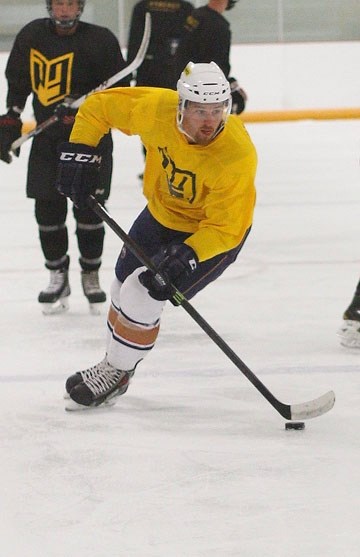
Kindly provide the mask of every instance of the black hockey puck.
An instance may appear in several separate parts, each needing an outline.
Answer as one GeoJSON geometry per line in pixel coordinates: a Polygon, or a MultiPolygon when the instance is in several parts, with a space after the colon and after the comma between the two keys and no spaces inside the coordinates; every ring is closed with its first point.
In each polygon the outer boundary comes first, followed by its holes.
{"type": "Polygon", "coordinates": [[[305,429],[305,423],[303,422],[286,422],[285,425],[285,429],[288,430],[301,430],[305,429]]]}

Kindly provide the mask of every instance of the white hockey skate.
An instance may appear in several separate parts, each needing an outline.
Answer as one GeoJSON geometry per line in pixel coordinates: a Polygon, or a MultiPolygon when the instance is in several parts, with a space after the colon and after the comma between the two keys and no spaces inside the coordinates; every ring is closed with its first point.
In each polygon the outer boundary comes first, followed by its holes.
{"type": "Polygon", "coordinates": [[[56,270],[50,270],[50,282],[46,289],[40,292],[38,298],[39,303],[41,303],[43,314],[48,315],[63,313],[69,309],[69,304],[68,299],[71,292],[68,277],[68,271],[64,269],[60,269],[56,270]]]}
{"type": "Polygon", "coordinates": [[[345,347],[350,348],[360,348],[360,297],[356,292],[349,306],[345,311],[343,317],[343,323],[342,327],[338,330],[338,335],[340,338],[340,344],[345,347]]]}
{"type": "Polygon", "coordinates": [[[115,404],[118,396],[122,395],[127,391],[131,378],[134,374],[135,370],[127,371],[119,370],[109,364],[106,357],[102,361],[88,369],[75,373],[68,378],[65,386],[66,392],[65,396],[66,400],[65,409],[68,411],[75,411],[84,410],[100,406],[111,406],[115,404]]]}
{"type": "Polygon", "coordinates": [[[89,304],[90,313],[94,315],[99,315],[101,312],[102,305],[106,300],[106,296],[105,292],[101,288],[99,282],[99,276],[97,270],[93,271],[84,271],[84,269],[81,273],[81,281],[84,294],[88,300],[89,304]]]}
{"type": "Polygon", "coordinates": [[[360,349],[360,321],[352,320],[344,320],[343,324],[337,333],[340,339],[340,344],[347,348],[353,348],[360,349]]]}

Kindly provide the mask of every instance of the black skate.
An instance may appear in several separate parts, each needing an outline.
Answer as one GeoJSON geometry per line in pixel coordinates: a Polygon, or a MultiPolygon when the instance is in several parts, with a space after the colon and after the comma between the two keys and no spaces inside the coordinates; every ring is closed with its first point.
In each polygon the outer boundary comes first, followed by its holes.
{"type": "Polygon", "coordinates": [[[90,312],[95,315],[100,313],[100,307],[98,304],[106,302],[106,296],[105,292],[101,288],[99,282],[99,276],[97,270],[91,271],[84,271],[84,269],[81,273],[81,278],[82,286],[84,294],[88,300],[90,305],[90,312]]]}
{"type": "Polygon", "coordinates": [[[135,370],[127,371],[119,370],[109,364],[105,357],[101,362],[92,367],[80,372],[77,372],[68,378],[66,382],[66,393],[65,397],[69,399],[65,407],[68,411],[82,410],[96,407],[102,405],[114,405],[117,397],[123,394],[127,391],[131,377],[133,376],[135,370]]]}
{"type": "Polygon", "coordinates": [[[359,321],[360,323],[360,294],[359,296],[355,295],[350,305],[346,310],[344,313],[343,318],[345,320],[359,321]]]}
{"type": "Polygon", "coordinates": [[[71,292],[70,289],[68,277],[68,271],[65,269],[58,269],[54,270],[50,270],[50,282],[46,289],[40,292],[38,298],[38,302],[42,304],[42,312],[47,315],[52,314],[62,313],[68,310],[69,308],[68,298],[71,292]]]}

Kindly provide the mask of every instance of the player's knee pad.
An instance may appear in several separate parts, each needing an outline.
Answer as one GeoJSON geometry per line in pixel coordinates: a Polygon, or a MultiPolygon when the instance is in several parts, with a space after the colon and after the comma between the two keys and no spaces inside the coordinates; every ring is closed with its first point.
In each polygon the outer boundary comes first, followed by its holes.
{"type": "Polygon", "coordinates": [[[154,346],[159,330],[160,316],[165,302],[155,300],[149,296],[148,292],[138,280],[138,276],[144,269],[143,267],[134,271],[122,284],[116,279],[113,283],[111,289],[112,303],[109,311],[108,322],[108,328],[110,332],[110,337],[107,350],[108,361],[117,368],[127,370],[134,369],[138,362],[144,358],[154,346]]]}
{"type": "Polygon", "coordinates": [[[65,223],[67,214],[67,201],[65,197],[55,201],[39,199],[35,199],[35,216],[37,223],[41,226],[57,226],[61,227],[65,223]]]}
{"type": "Polygon", "coordinates": [[[127,277],[120,290],[120,311],[129,319],[137,324],[147,326],[153,325],[159,321],[164,306],[166,302],[153,299],[149,294],[148,290],[143,286],[139,280],[139,275],[147,269],[144,267],[140,267],[127,277]]]}
{"type": "Polygon", "coordinates": [[[103,222],[102,220],[92,209],[88,208],[80,210],[74,204],[73,209],[74,218],[78,224],[80,223],[84,225],[98,224],[102,224],[103,226],[103,222]]]}

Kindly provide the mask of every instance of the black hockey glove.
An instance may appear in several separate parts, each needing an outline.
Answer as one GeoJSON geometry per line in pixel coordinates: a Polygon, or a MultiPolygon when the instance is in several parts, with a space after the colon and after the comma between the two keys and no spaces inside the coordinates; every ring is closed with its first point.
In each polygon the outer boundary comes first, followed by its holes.
{"type": "Polygon", "coordinates": [[[234,114],[240,114],[245,109],[245,105],[247,100],[247,96],[245,92],[239,85],[236,79],[230,76],[229,80],[231,91],[232,100],[232,104],[231,113],[234,114]]]}
{"type": "Polygon", "coordinates": [[[68,142],[65,142],[60,145],[59,152],[59,161],[55,185],[58,191],[62,194],[70,198],[79,209],[83,209],[87,208],[87,200],[90,194],[95,192],[99,184],[99,173],[101,162],[101,158],[96,148],[87,145],[68,142]]]}
{"type": "MultiPolygon", "coordinates": [[[[11,163],[12,159],[10,151],[12,143],[16,140],[21,136],[22,124],[20,114],[12,109],[8,109],[10,110],[5,114],[0,116],[0,159],[7,163],[11,163]]],[[[20,153],[20,147],[13,153],[18,157],[20,153]]]]}
{"type": "Polygon", "coordinates": [[[76,108],[72,108],[69,106],[75,99],[71,97],[66,97],[63,103],[57,105],[53,113],[58,117],[58,122],[66,126],[72,126],[74,123],[76,114],[78,109],[76,108]]]}
{"type": "Polygon", "coordinates": [[[149,290],[149,294],[155,299],[160,300],[165,300],[171,298],[172,290],[170,283],[176,285],[178,280],[184,275],[189,276],[197,268],[198,262],[197,256],[192,248],[185,244],[174,245],[162,250],[155,255],[152,260],[157,269],[166,282],[160,282],[149,269],[139,276],[140,282],[149,290]]]}

